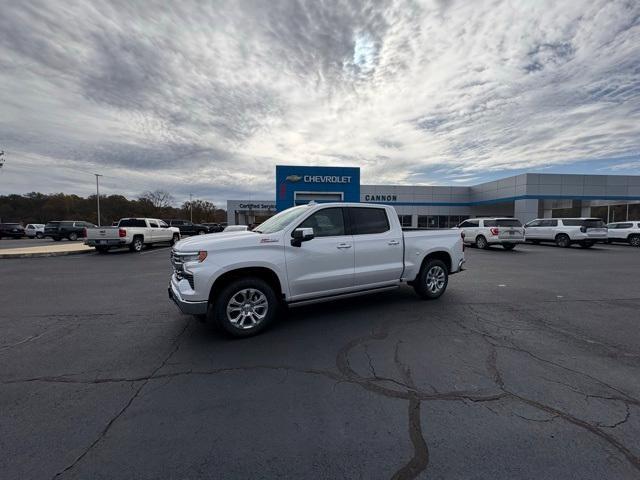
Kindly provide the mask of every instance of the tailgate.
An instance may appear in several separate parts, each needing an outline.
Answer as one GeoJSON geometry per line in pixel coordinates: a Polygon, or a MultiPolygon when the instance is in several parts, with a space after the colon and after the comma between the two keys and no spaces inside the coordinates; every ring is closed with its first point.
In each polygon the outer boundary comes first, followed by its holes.
{"type": "Polygon", "coordinates": [[[498,238],[501,240],[520,240],[524,238],[524,227],[518,227],[514,226],[512,227],[499,227],[499,233],[498,238]]]}
{"type": "Polygon", "coordinates": [[[119,239],[119,229],[116,227],[102,227],[100,228],[93,228],[87,229],[87,240],[96,240],[119,239]]]}

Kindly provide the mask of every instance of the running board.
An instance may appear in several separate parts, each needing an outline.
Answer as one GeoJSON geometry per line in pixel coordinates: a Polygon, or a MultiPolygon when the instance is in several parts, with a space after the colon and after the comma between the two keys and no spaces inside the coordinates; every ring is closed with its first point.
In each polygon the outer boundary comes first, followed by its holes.
{"type": "Polygon", "coordinates": [[[339,294],[327,296],[304,300],[296,301],[286,304],[290,307],[295,307],[341,299],[356,297],[370,294],[398,289],[400,285],[395,285],[391,286],[377,288],[339,294]]]}

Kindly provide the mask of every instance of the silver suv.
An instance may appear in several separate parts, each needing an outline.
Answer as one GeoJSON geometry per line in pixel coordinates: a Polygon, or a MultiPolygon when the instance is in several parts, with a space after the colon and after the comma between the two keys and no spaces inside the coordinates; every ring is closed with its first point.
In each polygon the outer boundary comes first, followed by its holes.
{"type": "Polygon", "coordinates": [[[542,242],[555,242],[557,246],[566,248],[574,244],[578,244],[584,248],[589,248],[599,241],[607,241],[607,229],[603,221],[598,218],[544,218],[533,220],[525,225],[525,239],[535,244],[542,242]]]}

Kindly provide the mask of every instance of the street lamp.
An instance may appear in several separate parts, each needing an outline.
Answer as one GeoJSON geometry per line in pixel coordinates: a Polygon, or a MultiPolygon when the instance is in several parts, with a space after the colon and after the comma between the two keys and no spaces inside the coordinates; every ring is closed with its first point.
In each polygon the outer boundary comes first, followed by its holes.
{"type": "Polygon", "coordinates": [[[98,226],[101,226],[100,211],[99,190],[99,177],[103,176],[103,175],[95,173],[94,174],[96,178],[96,188],[97,196],[96,194],[97,204],[97,216],[98,226]]]}

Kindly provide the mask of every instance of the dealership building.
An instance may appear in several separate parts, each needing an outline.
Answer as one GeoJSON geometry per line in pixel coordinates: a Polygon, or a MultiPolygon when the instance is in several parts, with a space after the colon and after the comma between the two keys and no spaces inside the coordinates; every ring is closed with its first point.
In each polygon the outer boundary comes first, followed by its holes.
{"type": "Polygon", "coordinates": [[[536,218],[573,217],[598,217],[607,222],[633,220],[640,220],[640,175],[590,175],[526,173],[472,186],[414,186],[392,185],[360,185],[360,168],[344,167],[276,166],[276,200],[236,200],[227,202],[228,224],[244,224],[259,223],[276,212],[295,205],[317,202],[361,202],[393,205],[403,226],[418,228],[449,228],[468,218],[483,216],[517,217],[524,223],[536,218]]]}

